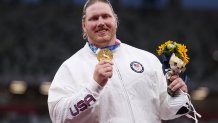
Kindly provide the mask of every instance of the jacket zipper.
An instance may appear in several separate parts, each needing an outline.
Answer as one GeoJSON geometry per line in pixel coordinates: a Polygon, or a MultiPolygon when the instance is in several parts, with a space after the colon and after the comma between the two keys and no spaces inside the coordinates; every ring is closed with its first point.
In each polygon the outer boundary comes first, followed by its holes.
{"type": "Polygon", "coordinates": [[[124,91],[125,95],[127,99],[127,101],[129,108],[131,116],[132,122],[133,123],[135,123],[134,114],[133,113],[132,106],[131,105],[129,96],[125,87],[124,82],[122,78],[121,74],[116,63],[115,64],[115,60],[114,62],[116,69],[116,70],[118,74],[118,76],[122,85],[122,87],[124,91]]]}

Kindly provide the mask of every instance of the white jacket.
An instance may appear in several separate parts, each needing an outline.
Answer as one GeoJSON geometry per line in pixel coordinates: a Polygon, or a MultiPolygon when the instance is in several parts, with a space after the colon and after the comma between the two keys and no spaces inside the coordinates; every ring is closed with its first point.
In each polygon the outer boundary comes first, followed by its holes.
{"type": "Polygon", "coordinates": [[[142,50],[135,48],[121,42],[120,47],[119,47],[113,51],[113,76],[108,81],[106,85],[102,87],[95,82],[93,78],[94,69],[98,61],[95,54],[92,51],[87,44],[80,50],[62,64],[56,74],[49,90],[48,100],[49,112],[53,123],[161,123],[161,119],[166,120],[175,118],[181,115],[176,115],[177,111],[188,102],[188,97],[182,93],[177,97],[172,97],[167,94],[167,86],[165,77],[162,71],[162,66],[158,59],[152,54],[142,50]],[[133,65],[133,63],[138,63],[140,64],[133,65]]]}

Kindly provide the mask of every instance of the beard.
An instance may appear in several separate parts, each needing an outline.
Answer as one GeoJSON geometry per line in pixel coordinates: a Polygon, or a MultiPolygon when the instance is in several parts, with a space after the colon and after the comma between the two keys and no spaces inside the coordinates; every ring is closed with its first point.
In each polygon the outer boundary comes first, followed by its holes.
{"type": "Polygon", "coordinates": [[[89,41],[97,46],[101,46],[101,47],[106,45],[106,46],[111,44],[114,43],[116,38],[115,34],[116,30],[114,33],[110,32],[108,32],[105,34],[98,34],[94,33],[93,35],[93,33],[91,34],[87,33],[88,39],[89,41]]]}

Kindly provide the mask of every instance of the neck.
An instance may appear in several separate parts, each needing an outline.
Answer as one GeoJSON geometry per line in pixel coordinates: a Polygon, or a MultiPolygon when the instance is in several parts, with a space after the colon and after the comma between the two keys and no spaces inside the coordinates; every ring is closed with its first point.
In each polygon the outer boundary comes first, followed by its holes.
{"type": "Polygon", "coordinates": [[[89,40],[88,41],[96,47],[98,48],[102,48],[107,46],[114,45],[117,41],[118,39],[115,38],[110,41],[107,41],[97,42],[89,40]]]}
{"type": "Polygon", "coordinates": [[[110,45],[106,45],[101,47],[98,47],[94,44],[88,41],[88,45],[91,50],[96,54],[97,52],[98,51],[105,48],[110,49],[108,50],[112,51],[119,47],[121,42],[119,41],[121,40],[116,39],[114,43],[110,45]]]}
{"type": "Polygon", "coordinates": [[[114,41],[110,43],[93,43],[93,46],[94,44],[97,48],[101,48],[115,44],[115,41],[114,41]]]}

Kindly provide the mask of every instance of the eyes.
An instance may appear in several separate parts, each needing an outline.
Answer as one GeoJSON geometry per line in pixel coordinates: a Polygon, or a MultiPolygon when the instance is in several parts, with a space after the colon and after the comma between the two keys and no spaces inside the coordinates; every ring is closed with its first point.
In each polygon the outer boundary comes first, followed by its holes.
{"type": "Polygon", "coordinates": [[[91,21],[96,21],[100,19],[98,18],[107,19],[112,17],[112,16],[108,14],[104,14],[100,15],[95,15],[89,18],[88,20],[91,21]]]}

